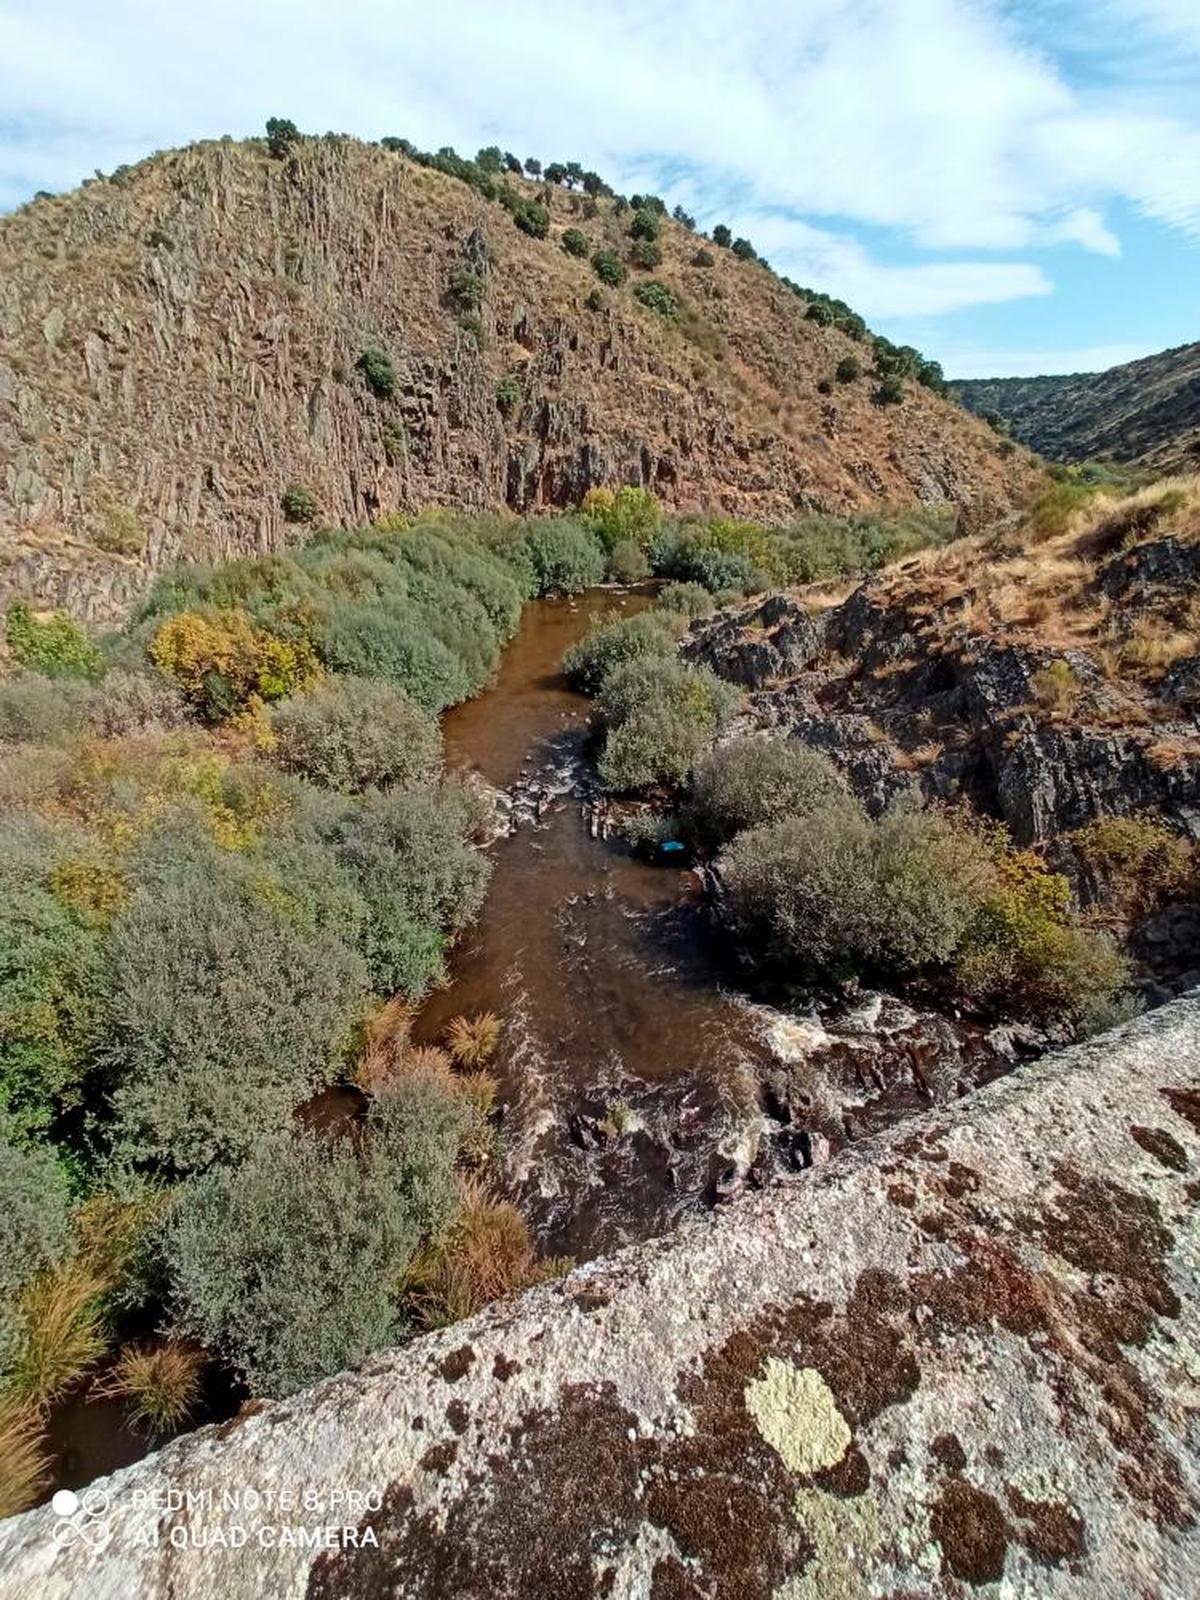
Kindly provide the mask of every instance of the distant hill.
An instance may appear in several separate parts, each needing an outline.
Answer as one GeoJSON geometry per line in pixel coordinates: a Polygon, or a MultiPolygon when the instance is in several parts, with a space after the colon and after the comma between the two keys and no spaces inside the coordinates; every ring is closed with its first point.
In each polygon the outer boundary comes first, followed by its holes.
{"type": "Polygon", "coordinates": [[[1031,480],[1030,459],[932,388],[914,380],[883,394],[870,336],[834,302],[793,289],[746,251],[703,242],[685,220],[662,215],[636,266],[629,204],[605,192],[499,172],[480,189],[476,165],[328,136],[298,139],[277,159],[264,141],[214,141],[159,155],[60,197],[42,196],[0,222],[0,595],[23,590],[95,616],[117,609],[153,568],[178,558],[277,548],[298,531],[285,520],[286,490],[293,512],[344,525],[431,503],[524,511],[572,504],[593,484],[643,483],[669,507],[775,520],[884,502],[951,500],[974,510],[1005,505],[1031,480]],[[592,257],[610,251],[606,271],[625,282],[603,283],[592,257]]]}
{"type": "Polygon", "coordinates": [[[950,386],[968,408],[980,415],[996,414],[1008,424],[1013,437],[1053,460],[1071,462],[1100,458],[1133,463],[1162,472],[1200,469],[1200,343],[1191,343],[1100,372],[1070,375],[956,381],[950,386]]]}

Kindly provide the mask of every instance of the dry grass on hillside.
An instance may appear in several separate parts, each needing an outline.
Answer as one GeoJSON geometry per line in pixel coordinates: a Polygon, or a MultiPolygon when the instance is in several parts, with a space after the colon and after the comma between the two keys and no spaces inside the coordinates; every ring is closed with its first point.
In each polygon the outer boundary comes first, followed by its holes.
{"type": "Polygon", "coordinates": [[[1089,650],[1109,677],[1153,684],[1176,662],[1200,651],[1200,598],[1166,583],[1139,596],[1135,606],[1114,601],[1097,583],[1102,568],[1116,556],[1169,535],[1186,544],[1200,542],[1200,476],[1166,479],[1130,494],[1095,493],[1072,504],[1066,496],[1037,503],[1018,531],[970,537],[942,547],[932,547],[902,561],[881,580],[883,591],[915,616],[956,608],[968,631],[987,636],[1003,635],[1053,649],[1089,650]]]}

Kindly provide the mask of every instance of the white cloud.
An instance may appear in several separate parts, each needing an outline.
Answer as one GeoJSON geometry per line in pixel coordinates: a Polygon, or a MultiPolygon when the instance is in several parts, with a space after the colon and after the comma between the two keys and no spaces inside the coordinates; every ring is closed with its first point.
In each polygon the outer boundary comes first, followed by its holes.
{"type": "Polygon", "coordinates": [[[1020,11],[1001,0],[716,0],[508,0],[456,0],[439,8],[407,0],[210,0],[202,9],[145,0],[0,0],[4,119],[0,126],[0,205],[195,136],[256,131],[267,115],[291,115],[304,129],[403,134],[428,145],[498,142],[522,155],[580,159],[622,182],[676,172],[676,197],[708,223],[724,217],[801,277],[806,259],[843,275],[820,279],[872,315],[925,314],[1048,291],[1044,273],[1021,261],[961,260],[886,266],[845,236],[846,225],[892,230],[910,252],[1019,252],[1064,245],[1112,256],[1121,248],[1105,212],[1120,201],[1200,240],[1200,126],[1186,96],[1137,94],[1118,68],[1135,45],[1147,60],[1177,60],[1199,33],[1194,0],[1049,0],[1020,11]],[[1048,11],[1080,48],[1110,68],[1078,83],[1043,48],[1048,11]],[[783,213],[839,223],[840,235],[788,221],[765,230],[761,218],[783,213]],[[1111,25],[1088,26],[1096,6],[1111,25]]]}
{"type": "Polygon", "coordinates": [[[1080,348],[1028,350],[1011,350],[968,347],[944,349],[940,352],[947,376],[953,379],[1062,375],[1100,371],[1155,353],[1155,348],[1144,343],[1116,342],[1080,348]]]}

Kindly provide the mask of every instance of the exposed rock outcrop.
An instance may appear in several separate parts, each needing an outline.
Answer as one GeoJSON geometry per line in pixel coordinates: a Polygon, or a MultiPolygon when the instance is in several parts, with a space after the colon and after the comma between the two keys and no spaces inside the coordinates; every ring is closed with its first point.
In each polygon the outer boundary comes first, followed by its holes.
{"type": "Polygon", "coordinates": [[[802,1184],[768,1193],[369,1362],[361,1370],[189,1437],[101,1483],[70,1524],[47,1506],[0,1527],[0,1584],[11,1599],[331,1600],[334,1596],[480,1597],[645,1596],[732,1600],[945,1597],[974,1593],[1180,1600],[1193,1594],[1200,1553],[1195,1374],[1200,1357],[1200,1000],[1187,1000],[1038,1064],[814,1170],[802,1184]]]}

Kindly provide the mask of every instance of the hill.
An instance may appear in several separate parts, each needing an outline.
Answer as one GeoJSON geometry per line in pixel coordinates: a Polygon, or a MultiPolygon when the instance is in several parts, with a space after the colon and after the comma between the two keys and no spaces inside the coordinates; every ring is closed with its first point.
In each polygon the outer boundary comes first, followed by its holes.
{"type": "Polygon", "coordinates": [[[1054,460],[1073,462],[1101,458],[1136,464],[1161,473],[1194,471],[1200,459],[1200,343],[1191,343],[1097,373],[962,381],[949,385],[967,407],[981,416],[995,415],[1008,425],[1014,438],[1054,460]]]}
{"type": "Polygon", "coordinates": [[[653,212],[661,264],[606,286],[593,263],[597,250],[613,251],[618,276],[631,252],[631,209],[612,197],[506,175],[507,209],[452,173],[340,135],[298,140],[274,158],[266,141],[206,143],[156,156],[62,197],[43,196],[0,222],[0,523],[5,526],[0,592],[26,592],[96,618],[116,611],[156,567],[178,559],[274,548],[287,541],[289,516],[356,525],[397,509],[436,504],[529,510],[573,504],[590,486],[631,482],[650,487],[668,507],[780,520],[806,510],[846,510],[872,502],[947,501],[982,511],[1009,503],[1030,481],[1029,460],[932,389],[911,381],[887,404],[872,345],[830,323],[828,309],[734,249],[706,248],[686,224],[653,212]],[[839,383],[836,369],[850,356],[862,373],[839,383]]]}

